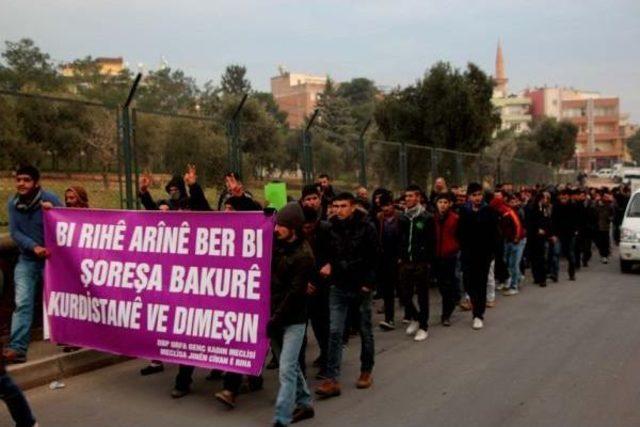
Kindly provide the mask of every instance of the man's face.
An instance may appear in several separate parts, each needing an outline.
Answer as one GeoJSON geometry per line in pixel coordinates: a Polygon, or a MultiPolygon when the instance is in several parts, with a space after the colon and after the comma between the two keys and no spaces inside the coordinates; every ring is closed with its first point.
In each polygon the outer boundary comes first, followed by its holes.
{"type": "Polygon", "coordinates": [[[410,209],[414,207],[419,203],[419,199],[420,197],[418,193],[419,192],[412,191],[409,191],[405,192],[405,204],[406,208],[410,209]]]}
{"type": "Polygon", "coordinates": [[[520,204],[520,201],[516,198],[512,198],[508,201],[508,205],[512,208],[515,209],[519,208],[520,204]]]}
{"type": "Polygon", "coordinates": [[[358,188],[356,193],[358,198],[360,198],[366,200],[368,197],[368,192],[366,188],[362,187],[358,188]]]}
{"type": "Polygon", "coordinates": [[[436,205],[439,214],[442,215],[446,214],[446,213],[449,209],[451,205],[451,203],[448,199],[444,199],[440,198],[442,199],[437,200],[436,205]]]}
{"type": "Polygon", "coordinates": [[[168,193],[171,199],[178,199],[180,195],[180,191],[178,187],[176,186],[172,186],[168,188],[169,192],[168,193]]]}
{"type": "Polygon", "coordinates": [[[67,191],[65,194],[65,206],[68,207],[72,207],[70,208],[77,207],[79,204],[79,200],[76,194],[72,191],[67,191]]]}
{"type": "Polygon", "coordinates": [[[240,185],[239,180],[238,182],[234,176],[226,176],[225,179],[225,184],[228,191],[233,192],[238,189],[240,185]]]}
{"type": "Polygon", "coordinates": [[[158,206],[159,210],[165,212],[170,211],[170,206],[166,204],[162,204],[158,206]]]}
{"type": "Polygon", "coordinates": [[[389,204],[381,207],[381,211],[383,212],[383,216],[388,218],[389,217],[393,216],[395,212],[395,208],[393,204],[389,204]]]}
{"type": "Polygon", "coordinates": [[[564,205],[568,204],[569,200],[569,195],[565,194],[561,194],[558,199],[559,203],[564,205]]]}
{"type": "Polygon", "coordinates": [[[477,191],[469,195],[469,200],[474,206],[478,206],[481,205],[483,199],[483,195],[482,191],[477,191]]]}
{"type": "Polygon", "coordinates": [[[323,177],[319,179],[319,183],[322,188],[323,189],[324,189],[328,188],[329,184],[329,180],[327,177],[323,177]]]}
{"type": "Polygon", "coordinates": [[[316,229],[316,222],[307,222],[303,224],[302,229],[303,236],[308,238],[312,236],[314,233],[316,229]]]}
{"type": "Polygon", "coordinates": [[[291,239],[293,237],[294,231],[287,227],[276,224],[274,228],[275,234],[277,239],[282,241],[286,241],[291,239]]]}
{"type": "Polygon", "coordinates": [[[437,178],[434,184],[434,189],[437,191],[441,191],[445,189],[446,188],[446,184],[444,179],[442,178],[437,178]]]}
{"type": "Polygon", "coordinates": [[[333,202],[333,206],[335,213],[339,219],[343,220],[348,218],[352,215],[355,210],[355,204],[350,201],[346,200],[340,200],[333,202]]]}
{"type": "Polygon", "coordinates": [[[303,207],[310,207],[316,210],[320,208],[321,204],[321,200],[317,194],[310,194],[306,196],[303,199],[302,203],[303,207]]]}
{"type": "Polygon", "coordinates": [[[22,174],[16,176],[16,190],[19,196],[25,196],[31,193],[37,187],[38,183],[29,175],[22,174]]]}
{"type": "Polygon", "coordinates": [[[463,192],[458,192],[458,194],[456,194],[456,202],[458,205],[462,205],[466,203],[467,199],[467,197],[465,193],[463,192]]]}

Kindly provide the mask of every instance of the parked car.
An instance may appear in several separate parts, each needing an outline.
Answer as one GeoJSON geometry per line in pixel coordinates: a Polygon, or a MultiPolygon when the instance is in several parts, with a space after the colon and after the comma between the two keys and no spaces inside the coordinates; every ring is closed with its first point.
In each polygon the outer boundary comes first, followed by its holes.
{"type": "Polygon", "coordinates": [[[634,192],[627,206],[621,227],[620,258],[620,268],[623,273],[631,272],[634,264],[640,262],[640,189],[634,192]]]}
{"type": "Polygon", "coordinates": [[[613,175],[613,170],[609,168],[605,168],[598,170],[595,175],[598,178],[611,179],[613,175]]]}

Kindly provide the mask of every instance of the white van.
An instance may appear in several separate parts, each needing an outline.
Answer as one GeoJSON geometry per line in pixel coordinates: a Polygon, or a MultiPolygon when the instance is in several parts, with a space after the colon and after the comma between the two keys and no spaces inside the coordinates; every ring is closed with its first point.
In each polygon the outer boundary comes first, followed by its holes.
{"type": "Polygon", "coordinates": [[[630,272],[634,264],[640,262],[640,189],[633,193],[626,209],[621,228],[620,257],[620,266],[622,273],[630,272]]]}

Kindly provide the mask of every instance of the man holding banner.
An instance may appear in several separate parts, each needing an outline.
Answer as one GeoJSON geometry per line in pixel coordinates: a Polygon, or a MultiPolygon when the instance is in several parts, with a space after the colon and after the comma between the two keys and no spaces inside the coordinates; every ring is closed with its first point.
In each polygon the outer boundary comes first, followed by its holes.
{"type": "Polygon", "coordinates": [[[267,329],[275,353],[279,360],[279,376],[280,386],[276,402],[274,426],[285,426],[314,416],[314,411],[311,405],[311,396],[299,363],[299,354],[306,334],[307,312],[307,285],[311,281],[315,266],[313,254],[309,244],[301,237],[301,229],[304,222],[304,215],[299,203],[291,202],[277,213],[275,231],[276,242],[273,250],[271,285],[271,316],[267,329]]]}

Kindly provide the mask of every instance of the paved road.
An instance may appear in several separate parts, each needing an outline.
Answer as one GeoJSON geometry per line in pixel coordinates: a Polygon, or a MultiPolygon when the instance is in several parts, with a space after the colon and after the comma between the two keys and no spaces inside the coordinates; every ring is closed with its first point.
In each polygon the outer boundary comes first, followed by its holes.
{"type": "MultiPolygon", "coordinates": [[[[301,424],[309,427],[324,426],[566,426],[640,426],[640,274],[621,275],[615,262],[608,265],[595,264],[579,273],[577,282],[562,281],[545,289],[526,284],[520,296],[499,298],[497,307],[488,311],[484,331],[471,330],[469,314],[457,312],[451,329],[433,325],[426,343],[413,343],[400,332],[376,333],[375,387],[367,391],[356,390],[353,384],[357,375],[358,340],[354,340],[346,354],[343,396],[316,404],[316,419],[301,424]]],[[[267,371],[265,391],[241,396],[238,409],[228,412],[211,397],[220,384],[205,381],[203,371],[196,377],[193,394],[181,400],[171,400],[169,394],[175,369],[144,379],[137,373],[143,362],[133,361],[66,380],[67,388],[54,391],[44,387],[27,392],[43,427],[104,426],[268,426],[277,387],[273,371],[267,371]]],[[[439,310],[434,295],[432,319],[438,318],[439,310]]],[[[0,426],[9,426],[7,417],[0,413],[0,426]]]]}

